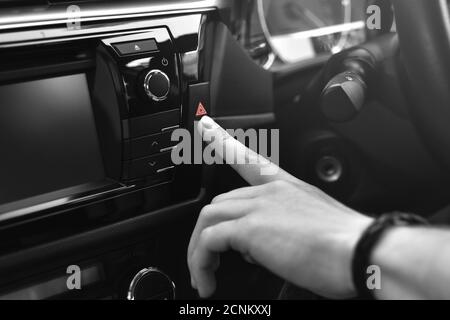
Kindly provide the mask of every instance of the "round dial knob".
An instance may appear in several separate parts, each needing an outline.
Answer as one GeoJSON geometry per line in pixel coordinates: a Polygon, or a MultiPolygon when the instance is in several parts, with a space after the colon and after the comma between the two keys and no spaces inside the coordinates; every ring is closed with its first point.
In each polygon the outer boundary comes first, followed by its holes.
{"type": "Polygon", "coordinates": [[[162,101],[166,99],[170,91],[170,79],[165,73],[160,70],[152,70],[147,73],[144,82],[144,89],[148,97],[155,101],[162,101]]]}
{"type": "Polygon", "coordinates": [[[139,271],[132,280],[129,286],[127,297],[128,300],[175,300],[175,285],[171,279],[164,273],[156,268],[146,268],[139,271]]]}

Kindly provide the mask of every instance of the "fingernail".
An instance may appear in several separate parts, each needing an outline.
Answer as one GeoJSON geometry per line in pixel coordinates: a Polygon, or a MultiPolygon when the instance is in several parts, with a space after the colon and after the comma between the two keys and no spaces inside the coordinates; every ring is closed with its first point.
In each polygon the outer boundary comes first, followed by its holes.
{"type": "Polygon", "coordinates": [[[208,130],[213,129],[215,125],[215,124],[214,120],[207,116],[203,116],[201,120],[200,121],[204,128],[208,130]]]}

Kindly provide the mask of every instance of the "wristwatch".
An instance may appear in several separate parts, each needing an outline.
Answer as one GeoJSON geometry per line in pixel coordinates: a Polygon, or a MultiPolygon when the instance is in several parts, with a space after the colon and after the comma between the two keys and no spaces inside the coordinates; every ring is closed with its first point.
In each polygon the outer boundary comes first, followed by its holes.
{"type": "Polygon", "coordinates": [[[428,221],[420,216],[406,213],[394,212],[395,213],[385,214],[376,219],[363,233],[356,246],[352,262],[352,278],[360,299],[372,300],[375,299],[374,290],[369,288],[368,283],[368,278],[372,275],[368,272],[370,266],[372,265],[371,258],[373,251],[387,230],[396,227],[428,225],[428,221]]]}

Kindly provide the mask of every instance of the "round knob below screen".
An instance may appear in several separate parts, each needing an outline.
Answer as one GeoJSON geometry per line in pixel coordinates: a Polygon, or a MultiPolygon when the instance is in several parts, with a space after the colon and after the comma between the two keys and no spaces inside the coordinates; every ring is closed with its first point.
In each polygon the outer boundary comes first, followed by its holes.
{"type": "Polygon", "coordinates": [[[128,289],[127,298],[129,300],[175,300],[175,284],[168,275],[156,268],[151,267],[149,268],[145,268],[136,273],[131,282],[128,289]]]}
{"type": "Polygon", "coordinates": [[[160,70],[151,70],[146,74],[144,82],[144,88],[146,95],[154,101],[158,102],[164,100],[168,97],[170,90],[171,83],[169,78],[166,73],[160,70]]]}

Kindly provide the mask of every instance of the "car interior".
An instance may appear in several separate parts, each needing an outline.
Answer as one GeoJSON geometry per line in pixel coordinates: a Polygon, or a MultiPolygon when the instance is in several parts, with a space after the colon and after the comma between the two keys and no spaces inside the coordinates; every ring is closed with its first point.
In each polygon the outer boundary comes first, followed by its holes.
{"type": "MultiPolygon", "coordinates": [[[[450,115],[450,22],[447,0],[46,0],[0,0],[0,300],[29,299],[115,299],[148,300],[199,299],[191,285],[186,256],[189,240],[201,209],[217,195],[248,185],[229,166],[171,163],[171,152],[177,145],[170,137],[175,129],[183,128],[193,132],[199,107],[226,129],[277,129],[280,135],[279,164],[285,171],[319,188],[350,207],[372,216],[395,211],[412,212],[444,223],[448,194],[450,153],[448,127],[450,115]],[[82,274],[80,290],[71,290],[66,282],[74,265],[82,274]]],[[[262,267],[248,263],[238,253],[224,253],[218,273],[218,288],[212,299],[321,299],[301,289],[291,286],[262,267]]]]}

